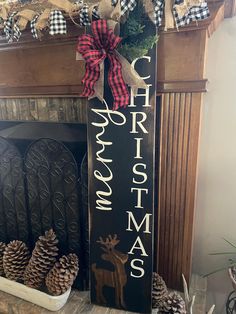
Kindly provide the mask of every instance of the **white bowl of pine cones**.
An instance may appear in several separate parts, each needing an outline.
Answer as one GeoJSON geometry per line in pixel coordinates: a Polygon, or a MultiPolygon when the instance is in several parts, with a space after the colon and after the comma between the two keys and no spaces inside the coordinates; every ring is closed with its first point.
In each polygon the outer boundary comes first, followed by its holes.
{"type": "Polygon", "coordinates": [[[11,241],[8,245],[0,242],[0,290],[28,301],[52,311],[57,311],[63,307],[67,301],[71,290],[71,287],[78,273],[79,265],[77,254],[72,254],[65,255],[58,259],[58,241],[56,235],[52,229],[45,232],[45,236],[40,236],[31,255],[25,243],[18,240],[11,241]]]}

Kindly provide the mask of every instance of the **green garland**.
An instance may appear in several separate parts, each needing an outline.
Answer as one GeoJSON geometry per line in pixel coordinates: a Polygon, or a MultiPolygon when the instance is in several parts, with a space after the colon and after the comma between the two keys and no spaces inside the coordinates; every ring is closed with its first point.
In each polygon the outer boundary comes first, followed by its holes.
{"type": "Polygon", "coordinates": [[[156,44],[158,40],[158,36],[156,35],[151,36],[147,35],[147,31],[150,21],[147,20],[146,16],[143,15],[144,10],[142,5],[140,3],[136,7],[134,11],[130,14],[125,24],[121,24],[121,36],[123,39],[120,46],[118,50],[120,54],[131,62],[135,59],[143,56],[147,54],[150,49],[156,44]]]}

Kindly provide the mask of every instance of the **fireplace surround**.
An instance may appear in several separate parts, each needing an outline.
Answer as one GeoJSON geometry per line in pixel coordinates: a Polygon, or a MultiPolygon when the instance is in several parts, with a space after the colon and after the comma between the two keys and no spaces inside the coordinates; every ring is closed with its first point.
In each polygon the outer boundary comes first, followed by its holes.
{"type": "MultiPolygon", "coordinates": [[[[190,25],[179,30],[170,30],[166,32],[161,32],[158,45],[157,84],[158,99],[157,106],[157,128],[156,192],[159,201],[156,205],[157,219],[155,223],[156,228],[155,243],[155,268],[164,278],[170,288],[182,289],[182,283],[181,274],[183,273],[189,282],[191,271],[191,261],[194,215],[194,206],[197,171],[197,156],[201,114],[202,96],[206,89],[207,80],[204,76],[204,70],[206,62],[207,41],[225,16],[233,15],[234,7],[225,6],[223,1],[212,1],[210,4],[211,18],[196,25],[190,25]]],[[[82,31],[71,24],[68,29],[68,36],[62,37],[44,38],[42,42],[33,41],[29,32],[24,32],[19,43],[7,44],[4,39],[0,37],[0,120],[11,123],[17,121],[46,121],[50,118],[53,122],[86,124],[86,99],[77,98],[81,91],[81,79],[84,73],[84,66],[82,61],[76,61],[75,50],[77,37],[82,31]]]]}

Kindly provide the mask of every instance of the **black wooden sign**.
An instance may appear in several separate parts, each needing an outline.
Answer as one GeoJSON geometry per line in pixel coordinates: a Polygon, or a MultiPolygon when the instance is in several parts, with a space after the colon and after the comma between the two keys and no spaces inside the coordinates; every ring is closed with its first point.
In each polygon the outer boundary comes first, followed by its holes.
{"type": "Polygon", "coordinates": [[[88,118],[88,126],[89,200],[91,229],[90,242],[91,282],[91,301],[96,304],[143,313],[151,313],[152,262],[153,252],[153,217],[154,195],[155,109],[155,89],[156,51],[155,46],[149,54],[133,62],[133,66],[148,85],[148,89],[139,89],[138,94],[135,98],[131,95],[130,105],[125,109],[121,109],[117,111],[112,111],[112,98],[109,92],[109,88],[106,88],[105,99],[103,103],[96,99],[89,101],[88,118]]]}

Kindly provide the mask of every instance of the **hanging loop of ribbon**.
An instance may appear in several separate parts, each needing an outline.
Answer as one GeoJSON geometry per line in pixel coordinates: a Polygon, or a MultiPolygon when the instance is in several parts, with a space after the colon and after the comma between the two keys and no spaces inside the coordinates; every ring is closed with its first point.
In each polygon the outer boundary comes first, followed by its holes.
{"type": "Polygon", "coordinates": [[[92,35],[86,34],[79,37],[77,49],[84,59],[86,63],[86,71],[82,81],[84,88],[82,95],[83,96],[92,98],[95,93],[95,85],[99,80],[101,74],[100,71],[100,66],[103,67],[104,60],[107,58],[109,60],[108,83],[111,89],[113,95],[114,101],[113,109],[115,110],[121,107],[126,107],[129,103],[129,93],[122,75],[122,66],[115,52],[115,50],[122,39],[118,36],[116,36],[112,30],[108,29],[107,20],[100,20],[92,22],[91,27],[92,35]]]}

